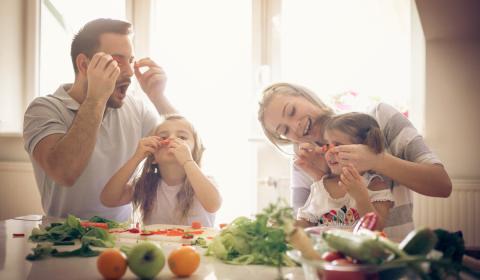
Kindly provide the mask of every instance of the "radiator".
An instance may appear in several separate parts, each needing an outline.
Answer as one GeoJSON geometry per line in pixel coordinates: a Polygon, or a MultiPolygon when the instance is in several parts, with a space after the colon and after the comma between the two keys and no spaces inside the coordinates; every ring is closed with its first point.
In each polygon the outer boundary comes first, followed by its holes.
{"type": "Polygon", "coordinates": [[[421,195],[415,193],[413,196],[414,206],[414,219],[415,227],[426,226],[433,228],[443,228],[452,231],[462,230],[466,246],[473,247],[480,247],[480,181],[476,180],[452,180],[453,190],[449,198],[434,198],[421,195]]]}

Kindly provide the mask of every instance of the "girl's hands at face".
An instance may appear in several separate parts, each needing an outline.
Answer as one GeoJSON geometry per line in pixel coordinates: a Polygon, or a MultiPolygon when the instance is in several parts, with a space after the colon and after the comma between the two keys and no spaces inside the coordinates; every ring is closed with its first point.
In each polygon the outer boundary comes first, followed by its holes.
{"type": "Polygon", "coordinates": [[[134,155],[137,159],[142,160],[151,154],[154,154],[155,152],[161,145],[160,140],[161,142],[161,138],[157,136],[150,136],[141,139],[138,144],[136,151],[134,155]]]}
{"type": "Polygon", "coordinates": [[[302,143],[298,145],[298,150],[296,153],[297,158],[293,162],[303,170],[316,181],[320,180],[329,170],[328,166],[325,159],[325,154],[321,147],[319,147],[316,145],[308,143],[302,143]]]}
{"type": "Polygon", "coordinates": [[[187,161],[193,160],[190,148],[187,142],[179,138],[172,138],[174,139],[169,139],[168,150],[170,152],[174,155],[177,160],[179,164],[183,166],[187,161]]]}
{"type": "Polygon", "coordinates": [[[339,186],[344,189],[357,201],[364,201],[364,199],[368,199],[368,194],[367,187],[363,181],[363,177],[359,174],[356,168],[351,165],[343,167],[340,175],[339,186]]]}
{"type": "Polygon", "coordinates": [[[377,154],[372,151],[367,145],[359,144],[353,144],[349,145],[343,145],[332,148],[332,152],[338,153],[337,156],[339,163],[344,166],[351,165],[355,166],[359,172],[364,172],[370,170],[377,170],[377,166],[380,164],[384,154],[383,153],[377,154]]]}

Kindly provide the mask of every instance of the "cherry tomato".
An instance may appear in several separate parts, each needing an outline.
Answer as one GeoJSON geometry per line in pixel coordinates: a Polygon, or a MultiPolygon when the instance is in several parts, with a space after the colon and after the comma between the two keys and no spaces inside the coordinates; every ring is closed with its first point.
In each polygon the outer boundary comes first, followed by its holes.
{"type": "Polygon", "coordinates": [[[343,258],[339,258],[332,261],[332,265],[351,265],[353,264],[350,260],[343,258]]]}
{"type": "Polygon", "coordinates": [[[322,254],[322,259],[326,261],[331,262],[335,260],[344,258],[343,254],[339,252],[335,251],[330,251],[322,254]]]}

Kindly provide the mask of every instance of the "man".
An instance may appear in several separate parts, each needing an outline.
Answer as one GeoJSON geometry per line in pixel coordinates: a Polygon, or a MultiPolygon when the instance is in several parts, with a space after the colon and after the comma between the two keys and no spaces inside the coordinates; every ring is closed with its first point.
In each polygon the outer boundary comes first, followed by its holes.
{"type": "Polygon", "coordinates": [[[73,39],[71,47],[71,55],[75,73],[75,83],[61,85],[53,95],[36,98],[27,108],[24,118],[24,142],[33,164],[36,180],[42,199],[43,209],[48,216],[65,217],[70,214],[86,219],[96,215],[120,221],[126,221],[133,211],[130,205],[114,208],[106,208],[100,202],[99,197],[103,187],[109,179],[134,152],[140,139],[148,134],[157,123],[160,114],[175,112],[163,94],[166,80],[163,70],[147,57],[134,62],[132,43],[129,36],[131,32],[131,23],[110,19],[97,19],[86,24],[73,39]],[[126,94],[134,73],[141,87],[159,112],[150,109],[140,101],[126,94]],[[142,73],[139,68],[149,69],[142,73]]]}

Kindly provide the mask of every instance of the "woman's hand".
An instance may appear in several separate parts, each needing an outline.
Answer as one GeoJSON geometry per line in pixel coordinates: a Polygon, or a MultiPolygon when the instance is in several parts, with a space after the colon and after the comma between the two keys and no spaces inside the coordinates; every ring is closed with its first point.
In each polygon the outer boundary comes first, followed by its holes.
{"type": "Polygon", "coordinates": [[[320,180],[329,170],[324,156],[325,154],[320,147],[313,144],[307,143],[302,143],[298,145],[298,150],[296,153],[297,157],[294,162],[298,166],[303,170],[316,181],[320,180]]]}
{"type": "Polygon", "coordinates": [[[193,160],[190,148],[187,143],[187,142],[179,138],[173,138],[175,139],[170,139],[168,146],[168,151],[172,153],[175,157],[180,165],[183,166],[189,161],[193,161],[193,160]]]}
{"type": "Polygon", "coordinates": [[[156,150],[160,148],[161,144],[161,142],[160,144],[161,138],[157,136],[150,136],[141,139],[138,144],[134,157],[135,158],[140,161],[144,159],[151,154],[154,154],[156,150]]]}
{"type": "Polygon", "coordinates": [[[372,151],[367,145],[359,144],[353,144],[349,145],[343,145],[334,147],[331,151],[337,153],[337,157],[340,164],[344,166],[352,165],[356,168],[358,172],[363,172],[371,170],[377,170],[377,168],[381,163],[384,157],[384,153],[377,154],[372,151]]]}
{"type": "Polygon", "coordinates": [[[340,176],[339,186],[346,189],[347,192],[358,202],[369,201],[367,187],[364,182],[362,177],[354,167],[350,165],[342,168],[342,172],[340,176]]]}

